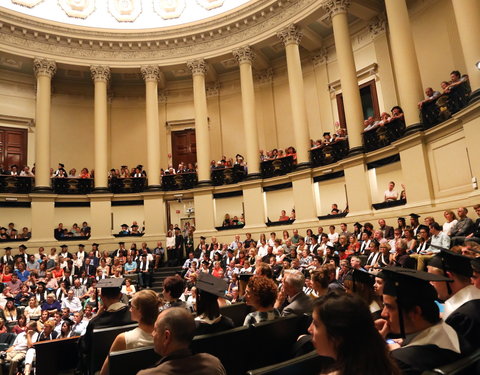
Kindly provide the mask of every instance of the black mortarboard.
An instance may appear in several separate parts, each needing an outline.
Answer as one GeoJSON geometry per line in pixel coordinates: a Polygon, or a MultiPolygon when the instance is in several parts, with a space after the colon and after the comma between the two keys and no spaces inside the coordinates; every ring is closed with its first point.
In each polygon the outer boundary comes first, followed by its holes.
{"type": "Polygon", "coordinates": [[[15,298],[11,297],[7,297],[6,299],[7,301],[11,301],[15,302],[15,298]]]}
{"type": "Polygon", "coordinates": [[[406,219],[403,217],[398,217],[397,220],[401,220],[403,221],[406,219]]]}
{"type": "Polygon", "coordinates": [[[473,271],[478,272],[480,273],[480,258],[473,258],[475,259],[471,259],[471,266],[473,270],[473,271]]]}
{"type": "Polygon", "coordinates": [[[204,261],[203,259],[202,264],[206,264],[208,265],[211,263],[209,261],[205,260],[204,261]]]}
{"type": "Polygon", "coordinates": [[[59,163],[59,166],[63,168],[64,168],[64,164],[63,163],[59,163]]]}
{"type": "Polygon", "coordinates": [[[15,164],[11,165],[11,168],[17,168],[17,166],[18,165],[15,164]]]}
{"type": "Polygon", "coordinates": [[[124,228],[124,227],[128,228],[128,225],[126,224],[122,224],[121,227],[124,228]]]}
{"type": "Polygon", "coordinates": [[[418,219],[420,216],[421,218],[421,216],[415,213],[413,213],[409,214],[410,217],[418,219]]]}
{"type": "Polygon", "coordinates": [[[331,133],[329,132],[324,132],[323,135],[324,137],[328,135],[329,137],[331,133]]]}
{"type": "Polygon", "coordinates": [[[6,247],[3,249],[8,250],[12,250],[12,248],[10,247],[6,247]]]}
{"type": "Polygon", "coordinates": [[[142,169],[143,167],[143,165],[137,165],[137,167],[135,168],[142,169]]]}
{"type": "Polygon", "coordinates": [[[124,278],[106,278],[98,281],[97,286],[97,288],[102,288],[106,289],[115,288],[120,289],[124,281],[124,278]]]}
{"type": "Polygon", "coordinates": [[[59,247],[63,248],[67,248],[69,246],[65,244],[63,244],[59,247]]]}
{"type": "Polygon", "coordinates": [[[368,272],[356,269],[351,269],[353,270],[346,275],[345,280],[349,280],[353,281],[353,291],[355,291],[355,285],[356,283],[360,283],[364,284],[373,288],[374,283],[374,279],[372,275],[373,274],[368,273],[368,272]]]}
{"type": "Polygon", "coordinates": [[[449,250],[442,250],[441,252],[431,259],[427,265],[438,268],[444,271],[449,271],[461,275],[468,277],[472,277],[472,271],[471,260],[473,259],[460,254],[458,254],[449,250]]]}
{"type": "Polygon", "coordinates": [[[28,248],[26,246],[22,244],[22,245],[19,246],[19,248],[21,248],[25,250],[26,249],[28,248]]]}
{"type": "Polygon", "coordinates": [[[97,246],[98,248],[99,244],[97,243],[92,243],[91,247],[92,246],[97,246]]]}
{"type": "Polygon", "coordinates": [[[224,279],[217,278],[210,274],[206,273],[200,273],[196,285],[197,289],[220,297],[225,297],[225,292],[227,288],[227,283],[224,279]]]}
{"type": "Polygon", "coordinates": [[[37,284],[37,285],[41,285],[46,286],[46,283],[42,281],[38,281],[37,284]]]}
{"type": "Polygon", "coordinates": [[[137,227],[138,229],[138,225],[137,224],[134,224],[131,226],[132,228],[137,227]]]}
{"type": "MultiPolygon", "coordinates": [[[[239,280],[242,281],[248,282],[250,279],[254,274],[252,273],[240,273],[238,276],[239,280]]],[[[286,258],[285,260],[287,260],[286,258]]]]}
{"type": "Polygon", "coordinates": [[[128,167],[126,165],[122,165],[121,168],[123,168],[123,169],[128,167]]]}
{"type": "Polygon", "coordinates": [[[124,245],[126,243],[123,241],[117,243],[120,245],[124,245]]]}
{"type": "Polygon", "coordinates": [[[202,240],[206,240],[206,237],[202,236],[200,236],[201,241],[202,240]]]}
{"type": "Polygon", "coordinates": [[[83,244],[78,244],[78,247],[80,247],[84,248],[86,246],[83,244]]]}
{"type": "Polygon", "coordinates": [[[234,249],[230,248],[229,249],[228,247],[227,252],[229,252],[233,254],[234,253],[234,249]]]}
{"type": "Polygon", "coordinates": [[[361,223],[357,222],[355,222],[353,226],[358,226],[356,227],[362,228],[363,226],[361,223]]]}

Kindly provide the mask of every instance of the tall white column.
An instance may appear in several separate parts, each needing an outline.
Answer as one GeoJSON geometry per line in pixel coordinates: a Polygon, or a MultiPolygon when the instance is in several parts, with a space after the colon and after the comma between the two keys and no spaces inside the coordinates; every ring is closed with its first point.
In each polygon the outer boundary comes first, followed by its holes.
{"type": "Polygon", "coordinates": [[[254,176],[258,176],[260,171],[259,146],[256,118],[255,93],[252,69],[252,64],[254,57],[254,51],[248,46],[246,46],[235,50],[234,49],[233,54],[239,64],[240,70],[243,118],[246,146],[246,159],[248,166],[249,175],[254,176]]]}
{"type": "Polygon", "coordinates": [[[107,88],[108,82],[111,76],[109,66],[91,66],[90,69],[92,78],[94,82],[95,91],[94,98],[94,148],[95,152],[94,173],[94,177],[95,191],[100,192],[108,192],[108,122],[107,99],[107,88]]]}
{"type": "Polygon", "coordinates": [[[147,137],[146,141],[147,147],[147,158],[148,164],[147,168],[148,174],[148,186],[149,190],[155,190],[160,189],[160,154],[159,143],[160,139],[159,122],[158,93],[158,82],[160,71],[159,67],[155,65],[141,66],[141,72],[145,81],[146,89],[146,133],[147,137]]]}
{"type": "Polygon", "coordinates": [[[327,0],[322,3],[323,8],[328,12],[332,20],[336,52],[338,62],[345,114],[348,131],[350,154],[360,153],[363,149],[362,142],[363,123],[364,118],[358,83],[355,63],[348,24],[347,11],[350,1],[348,0],[327,0]]]}
{"type": "MultiPolygon", "coordinates": [[[[480,72],[475,66],[476,62],[480,61],[480,1],[476,0],[452,0],[456,20],[467,71],[472,89],[472,90],[476,90],[480,89],[480,72]]],[[[479,99],[480,97],[480,92],[477,91],[479,99]]]]}
{"type": "Polygon", "coordinates": [[[204,59],[199,59],[195,60],[187,61],[187,66],[192,73],[193,81],[194,104],[195,114],[196,146],[197,157],[198,175],[199,184],[208,184],[210,180],[210,147],[208,121],[208,115],[206,94],[205,87],[205,75],[207,70],[207,66],[204,59]]]}
{"type": "Polygon", "coordinates": [[[391,50],[392,59],[394,66],[397,88],[400,102],[399,104],[403,110],[407,127],[414,125],[416,129],[420,121],[419,117],[418,102],[424,99],[422,83],[409,17],[407,6],[405,0],[385,0],[385,4],[389,27],[390,32],[391,50]]]}
{"type": "Polygon", "coordinates": [[[277,33],[277,37],[284,43],[286,52],[287,67],[293,125],[297,155],[297,160],[300,165],[308,165],[309,161],[310,139],[305,101],[303,76],[300,57],[299,46],[302,36],[302,34],[295,25],[291,25],[287,28],[277,33]]]}
{"type": "Polygon", "coordinates": [[[51,101],[51,80],[56,72],[56,65],[55,61],[42,58],[35,58],[33,62],[34,71],[37,81],[36,106],[36,127],[35,150],[35,191],[40,192],[44,191],[47,192],[51,191],[50,182],[50,123],[51,101]]]}

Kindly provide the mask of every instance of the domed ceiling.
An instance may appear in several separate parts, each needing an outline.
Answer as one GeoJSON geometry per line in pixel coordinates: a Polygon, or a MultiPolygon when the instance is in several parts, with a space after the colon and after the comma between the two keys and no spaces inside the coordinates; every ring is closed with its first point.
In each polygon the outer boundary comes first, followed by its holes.
{"type": "Polygon", "coordinates": [[[133,30],[169,27],[199,21],[225,13],[249,3],[255,2],[255,0],[3,0],[1,6],[24,14],[46,20],[79,26],[110,29],[133,30]]]}

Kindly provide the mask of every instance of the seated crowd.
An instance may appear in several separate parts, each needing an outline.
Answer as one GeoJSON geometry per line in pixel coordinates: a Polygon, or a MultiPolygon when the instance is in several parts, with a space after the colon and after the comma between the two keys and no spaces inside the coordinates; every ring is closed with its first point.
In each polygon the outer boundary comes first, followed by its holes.
{"type": "Polygon", "coordinates": [[[85,220],[81,227],[76,223],[73,224],[70,230],[64,227],[63,223],[58,224],[57,228],[54,229],[54,236],[57,240],[61,240],[67,238],[74,238],[79,237],[86,238],[90,237],[91,233],[91,228],[85,220]]]}
{"type": "Polygon", "coordinates": [[[348,140],[347,129],[342,127],[341,128],[339,123],[337,123],[336,126],[338,129],[332,136],[330,132],[323,132],[323,139],[319,139],[315,141],[312,138],[311,143],[311,149],[324,148],[322,147],[333,145],[340,142],[348,140]]]}
{"type": "Polygon", "coordinates": [[[405,122],[404,118],[404,114],[402,108],[398,106],[394,106],[391,110],[391,115],[386,112],[381,112],[380,118],[376,118],[373,116],[368,117],[364,122],[364,133],[371,131],[378,128],[378,127],[382,127],[396,120],[404,123],[405,122]]]}
{"type": "Polygon", "coordinates": [[[296,162],[296,149],[292,146],[290,146],[285,149],[279,149],[275,148],[269,151],[259,150],[260,155],[260,161],[266,161],[292,156],[295,162],[296,162]]]}
{"type": "Polygon", "coordinates": [[[236,215],[232,217],[231,217],[229,213],[225,214],[224,219],[222,223],[222,227],[233,227],[243,225],[245,224],[245,221],[243,213],[240,216],[240,218],[237,216],[236,215]]]}
{"type": "Polygon", "coordinates": [[[28,227],[23,227],[21,231],[17,230],[15,227],[15,223],[11,222],[9,222],[7,227],[0,227],[0,241],[7,242],[7,241],[18,240],[22,239],[25,240],[29,240],[31,237],[31,233],[28,227]]]}
{"type": "Polygon", "coordinates": [[[123,224],[121,225],[121,229],[118,234],[124,236],[132,235],[134,236],[142,234],[145,232],[145,222],[143,222],[143,225],[141,229],[140,229],[138,224],[137,221],[133,221],[131,226],[128,226],[128,224],[123,224]]]}

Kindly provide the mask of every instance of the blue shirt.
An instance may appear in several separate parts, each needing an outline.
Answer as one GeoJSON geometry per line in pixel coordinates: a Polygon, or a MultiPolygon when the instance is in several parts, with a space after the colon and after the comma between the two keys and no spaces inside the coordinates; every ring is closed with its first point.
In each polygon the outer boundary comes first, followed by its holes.
{"type": "Polygon", "coordinates": [[[28,270],[25,270],[22,272],[18,270],[16,270],[15,273],[17,274],[18,278],[21,282],[24,282],[28,280],[30,273],[28,270]]]}
{"type": "Polygon", "coordinates": [[[124,268],[126,272],[135,271],[137,269],[137,265],[136,261],[132,261],[132,263],[131,264],[127,263],[129,262],[125,263],[124,268]]]}

